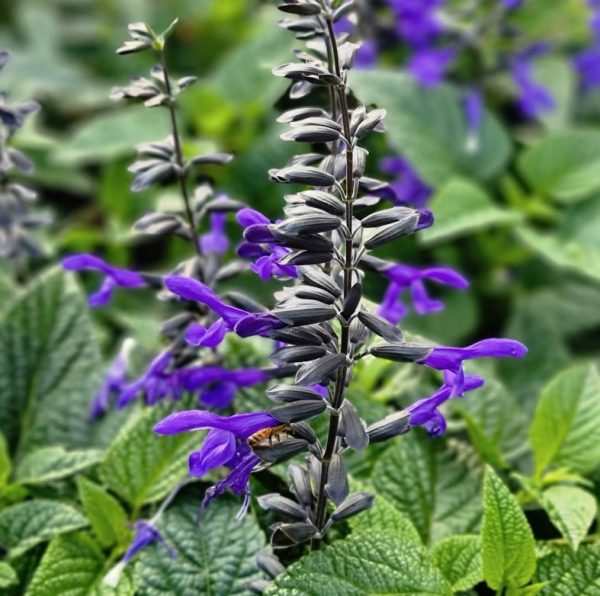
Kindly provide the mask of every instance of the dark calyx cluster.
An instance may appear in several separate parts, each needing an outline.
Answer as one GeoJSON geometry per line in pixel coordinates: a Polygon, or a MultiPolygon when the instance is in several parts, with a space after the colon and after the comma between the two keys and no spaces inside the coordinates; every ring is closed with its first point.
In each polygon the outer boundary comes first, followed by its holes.
{"type": "MultiPolygon", "coordinates": [[[[39,110],[39,104],[33,100],[12,104],[8,103],[7,93],[3,91],[0,94],[0,259],[8,259],[18,262],[30,256],[36,257],[42,254],[40,246],[30,234],[28,229],[50,224],[50,216],[46,213],[36,213],[31,211],[30,206],[36,199],[36,193],[22,184],[10,179],[13,170],[26,174],[32,173],[34,167],[32,162],[20,151],[10,144],[14,136],[25,124],[27,117],[39,110]]],[[[5,67],[10,58],[9,52],[0,52],[0,71],[5,67]]]]}

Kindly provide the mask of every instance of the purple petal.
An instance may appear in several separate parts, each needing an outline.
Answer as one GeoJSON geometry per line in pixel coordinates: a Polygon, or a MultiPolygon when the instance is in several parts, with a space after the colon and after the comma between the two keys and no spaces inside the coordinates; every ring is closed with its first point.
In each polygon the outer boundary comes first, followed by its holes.
{"type": "Polygon", "coordinates": [[[199,400],[200,404],[207,407],[222,409],[230,407],[234,399],[238,386],[232,382],[221,382],[209,386],[200,393],[199,400]]]}
{"type": "Polygon", "coordinates": [[[237,212],[236,217],[237,221],[242,227],[246,228],[253,225],[260,224],[269,224],[270,220],[265,216],[259,212],[253,209],[249,208],[244,208],[237,212]]]}
{"type": "Polygon", "coordinates": [[[236,323],[234,329],[237,335],[241,337],[249,337],[263,334],[269,330],[283,327],[284,325],[281,321],[274,316],[268,313],[250,313],[236,323]]]}
{"type": "Polygon", "coordinates": [[[235,436],[230,432],[222,430],[212,429],[206,436],[200,450],[192,453],[189,457],[189,470],[191,475],[197,477],[202,477],[209,471],[227,464],[235,454],[236,450],[236,443],[235,436]]]}

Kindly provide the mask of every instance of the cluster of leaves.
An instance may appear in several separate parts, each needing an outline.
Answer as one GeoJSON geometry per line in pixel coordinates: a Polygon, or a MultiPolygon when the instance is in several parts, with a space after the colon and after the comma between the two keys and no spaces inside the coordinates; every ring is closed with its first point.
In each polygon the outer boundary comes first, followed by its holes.
{"type": "MultiPolygon", "coordinates": [[[[375,508],[355,519],[318,552],[300,558],[269,588],[272,594],[322,594],[324,581],[331,581],[331,594],[408,593],[465,594],[484,585],[509,594],[594,594],[600,587],[600,549],[596,536],[600,427],[600,376],[597,369],[598,341],[600,182],[597,173],[600,138],[597,94],[581,96],[565,48],[586,43],[584,2],[566,1],[548,11],[545,2],[531,2],[515,20],[527,31],[551,38],[555,50],[535,63],[535,71],[557,100],[557,109],[534,122],[519,122],[501,102],[485,112],[478,151],[464,151],[465,124],[458,91],[451,83],[424,91],[404,72],[379,68],[355,73],[351,84],[362,100],[388,109],[387,133],[435,192],[430,204],[437,224],[420,237],[419,251],[469,271],[474,288],[470,295],[449,298],[447,312],[407,321],[408,329],[439,341],[461,340],[499,329],[526,342],[531,353],[523,365],[501,364],[475,397],[451,404],[448,437],[434,440],[415,432],[348,465],[354,487],[376,494],[375,508]]],[[[149,431],[167,410],[118,412],[94,427],[86,422],[89,400],[99,385],[102,365],[97,327],[112,346],[114,331],[132,331],[151,347],[158,313],[135,317],[140,302],[126,297],[97,326],[91,322],[81,290],[65,275],[49,270],[22,289],[0,277],[0,429],[4,436],[0,457],[0,544],[7,550],[0,565],[0,590],[9,594],[112,593],[101,582],[132,540],[128,523],[150,515],[186,475],[186,454],[198,445],[198,437],[157,438],[149,431]]],[[[292,42],[257,10],[248,39],[227,39],[234,48],[191,93],[183,108],[187,123],[210,139],[189,153],[217,144],[237,149],[240,155],[228,172],[214,174],[223,187],[242,193],[262,211],[276,213],[265,171],[287,158],[266,113],[284,89],[268,70],[286,59],[292,42]]],[[[134,245],[129,253],[117,247],[126,229],[161,193],[130,201],[123,160],[132,145],[167,135],[159,117],[135,110],[92,116],[63,143],[51,139],[42,145],[34,132],[23,130],[23,144],[36,150],[41,164],[37,183],[75,196],[76,215],[59,231],[58,250],[102,247],[119,259],[146,259],[134,245]],[[109,223],[98,223],[98,208],[89,204],[96,184],[109,223]]],[[[184,489],[159,522],[166,542],[183,555],[169,557],[161,544],[150,547],[122,577],[116,594],[241,594],[247,582],[266,577],[256,568],[255,553],[266,545],[266,527],[272,520],[257,507],[240,523],[233,520],[238,504],[228,500],[215,502],[197,525],[197,508],[203,484],[184,489]]],[[[61,99],[61,117],[67,121],[81,110],[103,107],[106,82],[95,79],[59,46],[53,2],[38,6],[23,1],[14,14],[35,41],[15,55],[19,93],[61,99]]],[[[361,415],[374,421],[423,392],[424,379],[393,364],[370,361],[359,369],[350,391],[361,415]]],[[[232,2],[230,15],[220,13],[216,1],[190,21],[191,32],[233,30],[251,10],[232,2]]],[[[230,342],[225,349],[232,362],[260,354],[261,346],[230,342]]],[[[256,495],[282,486],[277,467],[253,480],[256,495]]],[[[165,248],[170,263],[182,254],[178,238],[165,245],[144,241],[145,249],[165,248]]],[[[75,23],[67,19],[62,28],[77,45],[75,23]]],[[[136,13],[122,19],[162,21],[157,15],[136,13]]],[[[254,392],[244,392],[239,401],[265,404],[254,392]]],[[[416,242],[403,249],[405,259],[417,258],[416,242]]],[[[374,156],[385,153],[381,141],[369,147],[374,156]]],[[[182,53],[179,64],[186,70],[190,59],[182,53]]]]}

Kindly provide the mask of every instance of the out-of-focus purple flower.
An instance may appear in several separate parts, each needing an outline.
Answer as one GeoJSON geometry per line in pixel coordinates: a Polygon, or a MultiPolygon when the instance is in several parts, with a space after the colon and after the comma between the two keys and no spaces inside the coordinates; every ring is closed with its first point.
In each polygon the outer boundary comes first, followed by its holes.
{"type": "Polygon", "coordinates": [[[135,342],[131,338],[127,338],[123,343],[107,374],[101,387],[93,399],[89,413],[89,420],[93,421],[106,413],[110,406],[111,398],[119,396],[125,389],[127,382],[127,372],[129,357],[135,342]]]}
{"type": "Polygon", "coordinates": [[[397,23],[396,28],[397,34],[411,46],[417,46],[421,47],[430,43],[442,32],[443,28],[441,21],[438,15],[438,11],[444,4],[446,0],[388,0],[389,5],[395,14],[397,23]]]}
{"type": "Polygon", "coordinates": [[[288,248],[277,245],[267,227],[272,223],[266,216],[253,209],[246,208],[239,211],[236,215],[237,222],[244,228],[244,235],[245,241],[238,248],[238,256],[249,259],[256,259],[255,263],[250,265],[250,269],[256,273],[264,280],[268,280],[274,277],[297,277],[297,268],[292,265],[281,265],[277,262],[291,252],[288,248]]]}
{"type": "Polygon", "coordinates": [[[592,12],[589,23],[594,37],[594,42],[591,47],[576,55],[573,60],[574,65],[579,74],[582,86],[584,91],[588,91],[597,87],[600,85],[600,2],[597,0],[589,0],[588,3],[592,12]]]}
{"type": "Polygon", "coordinates": [[[91,307],[96,307],[104,305],[109,302],[116,287],[131,288],[137,288],[147,286],[146,282],[141,274],[131,271],[111,266],[100,258],[90,254],[79,254],[64,258],[61,262],[64,269],[71,271],[91,270],[100,272],[104,274],[105,278],[98,290],[89,296],[88,302],[91,307]]]}
{"type": "MultiPolygon", "coordinates": [[[[371,67],[377,62],[378,52],[377,44],[372,40],[364,40],[357,52],[354,64],[357,68],[367,68],[371,67]]],[[[343,18],[335,22],[334,28],[336,35],[340,35],[344,33],[353,34],[356,29],[356,25],[348,18],[343,18]]]]}
{"type": "Polygon", "coordinates": [[[435,393],[410,405],[407,409],[410,414],[409,422],[411,426],[422,426],[426,428],[431,435],[436,436],[442,435],[445,431],[446,427],[446,421],[439,409],[449,398],[460,397],[466,392],[474,390],[484,385],[484,379],[478,376],[465,376],[461,384],[460,393],[454,392],[455,382],[455,374],[445,370],[444,375],[444,383],[435,393]]]}
{"type": "Polygon", "coordinates": [[[535,81],[531,62],[534,58],[541,55],[548,50],[547,44],[535,44],[515,56],[512,61],[511,68],[512,76],[517,86],[519,94],[518,105],[524,116],[533,118],[538,116],[543,113],[554,109],[555,105],[554,99],[547,89],[535,81]]]}
{"type": "MultiPolygon", "coordinates": [[[[209,288],[197,280],[181,276],[170,276],[165,278],[165,285],[171,292],[184,299],[199,302],[218,314],[228,330],[232,330],[242,337],[247,337],[255,335],[260,335],[271,329],[283,326],[280,320],[268,313],[252,313],[227,304],[209,288]]],[[[187,338],[197,345],[206,345],[201,342],[206,341],[206,335],[213,327],[206,330],[206,334],[197,326],[193,326],[188,329],[187,338]]],[[[223,323],[219,323],[218,331],[214,331],[215,342],[223,339],[223,323]]],[[[211,343],[211,348],[217,345],[211,343]]]]}
{"type": "Polygon", "coordinates": [[[202,253],[206,255],[212,253],[221,255],[227,252],[229,245],[229,240],[226,234],[224,233],[226,221],[226,213],[213,213],[210,218],[210,231],[205,234],[201,235],[199,240],[202,253]]]}
{"type": "Polygon", "coordinates": [[[469,285],[467,280],[457,272],[445,267],[432,267],[420,269],[406,265],[387,263],[383,261],[377,266],[377,270],[391,282],[388,287],[377,313],[395,325],[407,314],[407,308],[401,301],[401,297],[405,290],[410,289],[413,305],[418,315],[443,310],[443,302],[429,298],[425,285],[425,280],[431,281],[461,290],[466,289],[469,285]]]}
{"type": "Polygon", "coordinates": [[[483,117],[483,98],[481,92],[477,90],[471,90],[463,96],[462,101],[466,119],[467,129],[467,135],[466,148],[468,152],[472,153],[478,150],[480,139],[483,117]]]}
{"type": "Polygon", "coordinates": [[[150,522],[142,520],[138,520],[133,524],[136,534],[133,540],[123,557],[123,561],[127,563],[140,551],[155,543],[163,544],[165,546],[169,556],[176,556],[175,552],[171,547],[167,545],[160,531],[150,522]]]}
{"type": "Polygon", "coordinates": [[[401,205],[409,205],[419,208],[425,207],[432,194],[432,189],[420,178],[418,174],[407,160],[398,156],[390,156],[381,161],[380,166],[382,171],[397,177],[389,184],[396,198],[395,202],[401,205]]]}
{"type": "Polygon", "coordinates": [[[239,388],[252,386],[265,381],[269,378],[265,372],[259,369],[245,369],[231,370],[216,366],[199,366],[181,369],[179,373],[180,384],[186,391],[193,392],[199,391],[199,402],[207,407],[226,408],[230,406],[236,392],[239,388]]]}
{"type": "Polygon", "coordinates": [[[452,49],[446,48],[423,48],[416,51],[410,58],[408,67],[410,72],[419,84],[425,87],[434,87],[441,83],[445,75],[447,69],[454,59],[455,53],[452,49]]]}
{"type": "Polygon", "coordinates": [[[206,492],[203,506],[206,507],[211,500],[230,489],[237,495],[244,495],[244,501],[238,517],[244,514],[249,504],[249,479],[253,470],[261,460],[250,448],[246,442],[249,437],[260,430],[278,425],[279,421],[266,412],[241,414],[225,417],[206,411],[194,410],[174,413],[157,424],[153,430],[159,434],[171,435],[194,430],[211,429],[206,436],[200,449],[190,455],[189,462],[190,474],[197,477],[202,477],[209,471],[222,466],[230,468],[231,472],[222,480],[206,492]]]}
{"type": "Polygon", "coordinates": [[[181,395],[183,390],[181,384],[178,371],[172,370],[171,366],[174,358],[172,352],[165,350],[158,355],[150,364],[144,373],[136,380],[126,385],[117,402],[117,407],[122,408],[126,406],[135,399],[140,392],[144,392],[145,396],[145,400],[148,405],[154,405],[161,400],[167,397],[178,399],[181,395]]]}
{"type": "Polygon", "coordinates": [[[523,2],[523,0],[502,0],[502,3],[504,7],[508,10],[514,10],[520,7],[523,2]]]}

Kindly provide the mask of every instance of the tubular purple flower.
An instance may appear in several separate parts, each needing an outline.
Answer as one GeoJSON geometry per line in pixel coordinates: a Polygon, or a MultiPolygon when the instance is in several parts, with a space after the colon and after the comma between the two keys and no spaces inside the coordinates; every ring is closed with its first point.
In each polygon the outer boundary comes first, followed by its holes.
{"type": "Polygon", "coordinates": [[[224,233],[226,221],[226,213],[213,213],[210,218],[210,231],[205,234],[201,235],[199,240],[202,253],[206,255],[211,253],[221,255],[227,252],[229,245],[229,240],[226,234],[224,233]]]}
{"type": "Polygon", "coordinates": [[[166,435],[171,435],[190,431],[213,428],[224,430],[231,432],[238,438],[246,439],[259,430],[280,424],[278,420],[267,412],[261,412],[238,414],[226,417],[210,412],[199,410],[190,410],[173,413],[158,423],[154,428],[155,433],[166,435]]]}
{"type": "Polygon", "coordinates": [[[519,94],[518,104],[520,109],[524,116],[533,118],[538,116],[542,113],[554,109],[555,105],[554,99],[548,90],[534,80],[531,62],[532,59],[546,52],[549,48],[544,44],[537,44],[530,47],[516,56],[512,61],[511,70],[513,78],[517,86],[519,94]]]}
{"type": "Polygon", "coordinates": [[[447,69],[455,58],[455,53],[452,49],[444,48],[423,48],[414,53],[409,62],[409,70],[418,83],[425,87],[434,87],[441,83],[445,75],[447,69]]]}
{"type": "Polygon", "coordinates": [[[90,254],[79,254],[64,258],[61,262],[63,268],[70,271],[92,270],[101,272],[105,275],[105,279],[98,290],[89,296],[88,302],[91,307],[103,306],[109,302],[116,287],[131,288],[145,287],[147,285],[142,275],[136,272],[111,266],[100,258],[90,254]]]}
{"type": "Polygon", "coordinates": [[[442,31],[443,27],[438,15],[438,11],[444,4],[445,0],[388,0],[388,3],[395,14],[397,20],[396,33],[411,46],[422,46],[428,44],[436,38],[442,31]]]}
{"type": "Polygon", "coordinates": [[[396,177],[389,185],[395,196],[395,202],[400,205],[409,205],[417,208],[421,208],[426,206],[432,194],[432,189],[420,178],[418,174],[406,159],[396,156],[390,156],[381,161],[380,166],[382,171],[396,177]]]}
{"type": "Polygon", "coordinates": [[[573,65],[578,72],[583,90],[588,91],[597,87],[600,85],[600,2],[597,0],[589,0],[588,3],[592,12],[589,24],[594,37],[594,41],[591,47],[576,55],[573,60],[573,65]]]}
{"type": "Polygon", "coordinates": [[[123,561],[127,563],[140,551],[154,543],[164,544],[169,556],[176,556],[175,551],[167,545],[162,535],[156,527],[151,523],[143,520],[139,520],[133,523],[133,526],[136,530],[136,535],[123,557],[123,561]]]}

